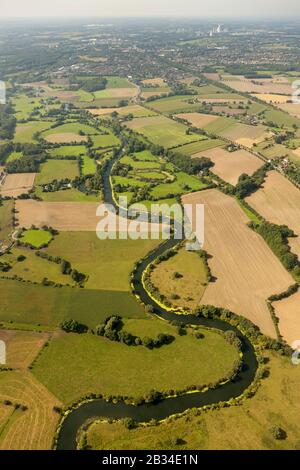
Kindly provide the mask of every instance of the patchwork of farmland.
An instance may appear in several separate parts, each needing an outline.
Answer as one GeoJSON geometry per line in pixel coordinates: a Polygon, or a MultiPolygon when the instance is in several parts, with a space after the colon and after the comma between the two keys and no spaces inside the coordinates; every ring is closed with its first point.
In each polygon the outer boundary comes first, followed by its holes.
{"type": "Polygon", "coordinates": [[[197,204],[204,204],[205,214],[205,241],[204,248],[212,257],[209,261],[209,265],[216,280],[208,285],[202,298],[201,303],[227,308],[244,316],[260,327],[261,331],[272,337],[276,337],[275,328],[265,300],[271,295],[284,291],[293,283],[293,279],[285,270],[279,261],[259,235],[254,232],[247,226],[248,218],[235,200],[214,189],[188,195],[182,198],[183,203],[193,204],[195,210],[197,204]]]}

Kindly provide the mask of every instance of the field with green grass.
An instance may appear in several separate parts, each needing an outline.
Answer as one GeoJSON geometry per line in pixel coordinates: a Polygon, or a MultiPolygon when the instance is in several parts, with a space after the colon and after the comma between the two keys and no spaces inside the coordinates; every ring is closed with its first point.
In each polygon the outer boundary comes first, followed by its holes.
{"type": "Polygon", "coordinates": [[[175,173],[176,180],[172,183],[159,184],[151,190],[151,195],[159,199],[167,197],[171,195],[179,195],[193,191],[205,189],[207,185],[199,180],[199,178],[189,175],[183,172],[175,173]]]}
{"type": "Polygon", "coordinates": [[[200,107],[200,103],[195,102],[195,103],[192,102],[195,97],[188,95],[181,96],[174,96],[163,98],[158,99],[154,101],[147,103],[147,107],[159,112],[166,113],[176,113],[198,109],[200,107]]]}
{"type": "Polygon", "coordinates": [[[53,282],[63,284],[63,285],[70,284],[70,285],[74,284],[70,276],[62,274],[61,271],[60,265],[49,261],[36,255],[34,251],[19,247],[15,247],[10,252],[1,257],[1,261],[10,263],[11,268],[7,274],[10,277],[16,276],[33,282],[42,283],[43,279],[46,278],[53,282]]]}
{"type": "Polygon", "coordinates": [[[43,245],[47,245],[51,240],[52,236],[50,232],[46,230],[37,230],[33,229],[35,230],[27,230],[23,232],[20,238],[20,241],[24,243],[29,244],[35,248],[39,248],[43,246],[43,245]]]}
{"type": "Polygon", "coordinates": [[[12,211],[14,206],[13,201],[9,200],[7,201],[3,201],[0,205],[0,241],[3,240],[7,239],[8,236],[12,233],[13,229],[13,215],[12,211]]]}
{"type": "Polygon", "coordinates": [[[97,165],[94,159],[91,158],[87,155],[83,155],[85,156],[81,157],[82,161],[82,174],[85,175],[94,174],[96,170],[97,165]]]}
{"type": "Polygon", "coordinates": [[[112,133],[108,131],[105,132],[107,132],[106,134],[96,135],[92,137],[93,144],[94,148],[102,148],[113,147],[119,145],[120,143],[119,139],[112,133]]]}
{"type": "Polygon", "coordinates": [[[42,133],[42,137],[45,138],[53,134],[65,134],[72,133],[77,134],[81,131],[86,135],[93,135],[97,134],[97,130],[90,126],[79,122],[70,122],[53,128],[45,131],[42,133]]]}
{"type": "Polygon", "coordinates": [[[19,160],[22,156],[23,155],[22,152],[13,151],[8,157],[6,161],[6,163],[9,163],[16,160],[19,160]]]}
{"type": "Polygon", "coordinates": [[[84,155],[86,152],[86,147],[83,145],[66,145],[62,146],[50,149],[48,152],[51,156],[65,157],[74,156],[78,157],[84,155]]]}
{"type": "Polygon", "coordinates": [[[14,142],[21,143],[29,143],[34,142],[34,135],[35,133],[44,131],[45,129],[49,129],[52,124],[53,126],[53,122],[47,121],[32,121],[30,122],[29,122],[17,124],[14,140],[14,142]]]}
{"type": "Polygon", "coordinates": [[[61,232],[53,241],[46,250],[49,254],[67,259],[75,269],[88,275],[88,279],[86,283],[86,289],[94,289],[124,291],[130,291],[130,277],[134,264],[154,248],[160,242],[156,240],[99,240],[94,232],[61,232]]]}
{"type": "Polygon", "coordinates": [[[188,128],[184,125],[160,115],[161,116],[157,116],[146,118],[137,118],[125,124],[131,129],[147,137],[152,143],[163,146],[167,148],[171,148],[195,141],[201,140],[201,136],[193,133],[187,134],[186,132],[188,128]]]}
{"type": "Polygon", "coordinates": [[[158,426],[140,427],[128,430],[123,422],[117,422],[112,424],[96,422],[89,429],[87,435],[87,443],[92,449],[107,450],[131,450],[141,449],[162,450],[166,449],[191,450],[298,450],[300,430],[299,419],[299,401],[300,397],[298,384],[300,379],[300,368],[292,365],[290,359],[281,357],[274,353],[268,355],[270,359],[268,366],[270,374],[261,384],[255,396],[239,405],[208,411],[204,411],[197,415],[191,410],[187,416],[168,420],[158,426]],[[270,430],[275,426],[279,426],[286,431],[286,439],[276,440],[270,430]]]}
{"type": "Polygon", "coordinates": [[[237,351],[225,341],[221,335],[213,331],[201,329],[205,338],[197,339],[194,335],[192,329],[188,329],[187,335],[183,336],[178,335],[175,327],[161,321],[151,319],[126,322],[124,329],[130,332],[141,334],[142,337],[160,333],[172,334],[175,340],[170,344],[154,350],[150,350],[143,346],[129,346],[89,334],[66,334],[52,340],[47,348],[43,350],[33,369],[34,376],[39,380],[56,396],[64,403],[71,403],[89,393],[101,393],[108,396],[112,394],[135,397],[142,397],[153,389],[163,392],[171,390],[181,390],[190,385],[201,387],[221,379],[232,370],[234,361],[239,358],[237,351]],[[63,380],[68,370],[68,381],[63,380]],[[157,326],[150,326],[153,321],[157,326]]]}
{"type": "Polygon", "coordinates": [[[36,174],[35,185],[43,185],[51,182],[54,180],[61,180],[65,178],[73,179],[79,176],[79,171],[78,162],[73,160],[52,160],[48,160],[40,166],[40,173],[36,174]]]}
{"type": "Polygon", "coordinates": [[[74,188],[52,192],[43,192],[41,187],[37,187],[35,191],[36,196],[40,197],[43,200],[49,202],[95,202],[100,201],[101,198],[100,195],[88,195],[74,188]]]}
{"type": "Polygon", "coordinates": [[[15,113],[17,120],[25,120],[29,118],[34,109],[41,106],[40,99],[34,97],[30,97],[24,94],[19,94],[21,95],[14,96],[12,99],[12,103],[15,109],[15,113]]]}
{"type": "Polygon", "coordinates": [[[38,285],[11,280],[0,279],[0,321],[33,325],[42,325],[55,327],[62,321],[66,319],[74,319],[92,328],[103,321],[110,315],[119,314],[125,317],[142,318],[145,316],[144,308],[137,302],[135,297],[128,292],[112,290],[83,289],[68,287],[57,288],[38,285]]]}

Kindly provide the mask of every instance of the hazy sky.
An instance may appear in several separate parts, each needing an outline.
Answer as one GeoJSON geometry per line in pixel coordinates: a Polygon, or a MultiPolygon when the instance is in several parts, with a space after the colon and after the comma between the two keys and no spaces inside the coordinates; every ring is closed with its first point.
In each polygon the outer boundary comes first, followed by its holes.
{"type": "Polygon", "coordinates": [[[0,17],[18,17],[65,16],[69,17],[74,16],[99,16],[145,16],[149,17],[156,16],[180,16],[205,17],[212,16],[221,18],[226,17],[237,17],[241,16],[256,17],[276,17],[281,18],[282,16],[294,18],[300,15],[300,4],[299,0],[189,0],[0,0],[0,17]]]}

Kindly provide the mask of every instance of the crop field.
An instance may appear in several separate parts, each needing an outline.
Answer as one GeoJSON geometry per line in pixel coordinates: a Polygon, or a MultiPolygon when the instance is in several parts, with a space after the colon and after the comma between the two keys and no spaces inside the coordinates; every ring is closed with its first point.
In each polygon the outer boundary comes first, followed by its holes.
{"type": "Polygon", "coordinates": [[[280,104],[287,103],[289,99],[290,101],[290,96],[283,95],[277,94],[254,94],[253,96],[261,100],[267,102],[265,103],[270,103],[275,105],[280,104]]]}
{"type": "Polygon", "coordinates": [[[298,292],[287,298],[277,302],[272,303],[275,310],[276,316],[279,320],[279,329],[281,334],[288,344],[292,345],[295,341],[299,340],[300,330],[300,317],[299,313],[300,297],[300,290],[298,292]]]}
{"type": "Polygon", "coordinates": [[[177,117],[181,119],[183,119],[187,121],[194,127],[202,128],[215,121],[219,119],[219,116],[216,116],[211,114],[191,113],[185,113],[181,114],[178,114],[177,117]]]}
{"type": "Polygon", "coordinates": [[[48,141],[52,143],[63,143],[82,142],[87,140],[87,135],[94,135],[98,132],[93,128],[87,125],[76,122],[73,123],[68,123],[48,130],[42,133],[41,136],[48,141]],[[84,133],[84,135],[80,135],[80,131],[84,133]]]}
{"type": "Polygon", "coordinates": [[[46,260],[38,256],[36,256],[34,251],[22,248],[15,247],[8,253],[2,256],[1,260],[10,264],[11,268],[7,274],[10,278],[15,277],[24,279],[28,281],[40,283],[46,278],[53,282],[64,285],[68,284],[72,285],[74,284],[70,276],[61,274],[61,270],[60,265],[46,260]],[[22,260],[17,258],[22,257],[22,260]]]}
{"type": "Polygon", "coordinates": [[[0,340],[5,341],[6,347],[6,366],[15,369],[25,369],[29,367],[45,343],[49,338],[49,334],[29,331],[5,330],[0,330],[0,340]]]}
{"type": "Polygon", "coordinates": [[[74,156],[78,157],[83,155],[85,154],[87,150],[85,146],[83,145],[65,145],[63,146],[58,147],[51,149],[49,149],[48,152],[51,156],[64,157],[74,156]]]}
{"type": "Polygon", "coordinates": [[[143,87],[144,86],[155,86],[162,87],[167,86],[167,84],[163,78],[159,77],[154,77],[154,78],[142,80],[143,87]]]}
{"type": "Polygon", "coordinates": [[[238,144],[250,148],[255,144],[256,144],[271,136],[270,135],[264,126],[253,126],[241,123],[237,123],[229,128],[222,131],[221,136],[236,142],[238,144]]]}
{"type": "MultiPolygon", "coordinates": [[[[73,334],[63,335],[52,340],[48,348],[44,350],[33,368],[33,374],[53,393],[64,403],[69,403],[89,393],[102,393],[106,395],[114,394],[139,398],[154,389],[160,391],[179,390],[194,384],[200,387],[223,378],[231,370],[233,363],[238,357],[237,351],[225,341],[222,336],[212,331],[204,330],[204,338],[199,340],[191,332],[184,336],[180,336],[176,333],[176,329],[164,323],[160,323],[160,332],[171,331],[175,339],[172,343],[156,349],[150,350],[142,346],[134,347],[114,342],[89,334],[77,335],[73,334]],[[68,372],[68,381],[64,380],[66,368],[68,372]],[[195,363],[202,366],[195,368],[195,363]]],[[[144,327],[144,335],[148,335],[147,322],[157,320],[142,320],[144,327]]]]}
{"type": "Polygon", "coordinates": [[[297,118],[300,119],[300,104],[290,103],[285,103],[287,104],[282,104],[278,105],[278,107],[292,116],[297,118]]]}
{"type": "Polygon", "coordinates": [[[53,395],[28,372],[0,372],[0,400],[8,400],[12,402],[12,405],[0,405],[0,449],[11,450],[40,450],[51,449],[53,437],[57,425],[59,420],[59,415],[53,411],[53,406],[61,406],[60,401],[53,395]],[[14,408],[14,403],[19,403],[27,407],[26,411],[14,408]]]}
{"type": "Polygon", "coordinates": [[[127,78],[123,77],[115,76],[107,76],[106,79],[107,79],[107,83],[106,87],[107,89],[122,88],[120,89],[127,88],[136,88],[136,85],[130,82],[127,78]]]}
{"type": "Polygon", "coordinates": [[[223,83],[228,86],[239,92],[253,93],[258,94],[276,94],[287,95],[291,96],[293,90],[290,84],[286,84],[276,83],[269,81],[264,81],[260,80],[256,82],[253,80],[244,79],[246,80],[233,81],[235,80],[225,80],[223,83]]]}
{"type": "Polygon", "coordinates": [[[187,416],[169,420],[157,426],[140,427],[128,430],[123,422],[110,423],[97,421],[89,427],[87,434],[88,445],[95,450],[138,450],[147,448],[153,450],[177,449],[181,451],[198,449],[203,450],[285,450],[298,449],[300,428],[298,418],[300,409],[299,405],[300,397],[298,384],[300,379],[300,368],[291,364],[290,358],[285,358],[275,354],[271,354],[269,363],[270,375],[267,380],[263,380],[255,395],[249,400],[245,400],[238,406],[231,406],[202,413],[195,417],[192,412],[187,416]],[[275,440],[270,432],[270,427],[278,425],[286,430],[287,438],[283,440],[275,440]],[[174,434],[182,440],[180,445],[174,443],[174,434]]]}
{"type": "Polygon", "coordinates": [[[196,102],[194,96],[189,96],[183,95],[185,96],[173,96],[159,99],[147,104],[150,108],[156,111],[164,113],[178,113],[196,109],[199,108],[199,102],[196,102]]]}
{"type": "Polygon", "coordinates": [[[116,112],[121,116],[125,116],[131,114],[135,117],[147,117],[156,115],[156,113],[150,110],[139,105],[128,105],[128,106],[113,108],[91,109],[88,110],[91,114],[95,116],[99,116],[108,115],[114,112],[116,112]]]}
{"type": "Polygon", "coordinates": [[[44,185],[53,181],[54,180],[60,180],[66,178],[73,179],[77,176],[79,176],[79,171],[78,162],[73,160],[60,160],[52,159],[54,160],[49,160],[42,164],[40,168],[40,172],[36,176],[35,185],[44,185]]]}
{"type": "Polygon", "coordinates": [[[156,117],[140,118],[136,119],[126,124],[129,128],[144,135],[155,144],[162,145],[168,148],[170,148],[194,141],[201,140],[197,134],[186,135],[186,126],[173,121],[163,116],[154,116],[156,117]]]}
{"type": "Polygon", "coordinates": [[[296,238],[291,238],[289,241],[292,251],[300,257],[300,203],[299,190],[290,182],[280,174],[272,170],[268,175],[262,188],[257,191],[247,198],[247,202],[265,218],[270,222],[280,225],[286,225],[294,231],[297,236],[296,238]]]}
{"type": "Polygon", "coordinates": [[[36,248],[39,248],[47,244],[51,241],[52,237],[51,233],[49,231],[45,230],[26,230],[19,239],[24,243],[29,244],[36,248]]]}
{"type": "Polygon", "coordinates": [[[259,158],[244,150],[238,150],[234,152],[229,152],[221,148],[212,149],[192,155],[193,158],[202,157],[210,158],[215,164],[211,171],[224,180],[232,185],[236,185],[240,175],[244,173],[250,175],[251,175],[264,164],[259,158]]]}
{"type": "Polygon", "coordinates": [[[272,337],[276,336],[273,322],[265,301],[270,295],[282,292],[288,288],[293,282],[291,275],[284,269],[280,262],[261,237],[247,226],[249,220],[234,198],[233,198],[214,189],[183,196],[183,203],[194,204],[204,204],[205,210],[205,241],[204,248],[212,258],[208,260],[211,271],[216,280],[208,285],[202,298],[201,303],[227,308],[249,319],[259,327],[262,332],[272,337]]]}
{"type": "Polygon", "coordinates": [[[27,193],[31,190],[34,184],[36,173],[16,173],[14,174],[8,174],[5,178],[4,184],[0,187],[0,195],[10,197],[17,197],[22,194],[27,193]]]}
{"type": "MultiPolygon", "coordinates": [[[[280,127],[291,128],[295,125],[300,128],[300,120],[293,116],[288,114],[285,112],[281,110],[271,109],[269,109],[265,111],[264,115],[267,121],[273,122],[277,127],[280,127]]],[[[298,105],[290,104],[286,104],[288,105],[280,105],[280,109],[282,107],[288,107],[286,111],[289,110],[295,110],[296,112],[298,105]],[[291,106],[295,106],[295,108],[291,108],[291,106]]]]}
{"type": "Polygon", "coordinates": [[[0,322],[9,322],[11,327],[15,323],[28,324],[31,328],[39,326],[37,325],[56,327],[64,320],[69,319],[73,319],[90,327],[94,328],[109,316],[118,314],[128,318],[145,318],[145,313],[144,309],[129,292],[112,290],[83,289],[70,287],[54,288],[37,284],[27,283],[11,280],[0,279],[0,295],[1,299],[0,308],[0,322]]]}
{"type": "Polygon", "coordinates": [[[12,216],[13,202],[11,201],[3,201],[1,205],[0,206],[0,243],[2,240],[6,240],[13,230],[13,220],[12,216]]]}
{"type": "Polygon", "coordinates": [[[19,143],[27,143],[34,142],[34,134],[38,132],[41,132],[53,125],[53,122],[41,121],[31,121],[33,122],[29,122],[22,124],[17,124],[16,131],[14,139],[14,142],[19,143]]]}
{"type": "Polygon", "coordinates": [[[81,203],[88,202],[96,202],[100,203],[100,195],[88,195],[74,188],[52,192],[43,192],[41,188],[37,187],[35,191],[36,195],[46,202],[83,202],[81,203]]]}
{"type": "MultiPolygon", "coordinates": [[[[97,216],[96,213],[100,202],[86,202],[84,206],[84,211],[82,211],[82,202],[49,202],[29,200],[18,200],[16,203],[16,208],[18,212],[19,227],[29,228],[33,225],[40,228],[44,226],[50,226],[60,231],[87,232],[95,232],[99,222],[104,220],[106,216],[97,216]]],[[[116,230],[132,232],[136,232],[135,224],[124,218],[117,217],[116,226],[116,230]]],[[[160,232],[160,226],[157,224],[149,224],[146,222],[142,222],[139,227],[139,230],[142,234],[149,233],[150,229],[156,232],[160,232]]],[[[104,231],[107,233],[108,229],[104,231]]]]}
{"type": "Polygon", "coordinates": [[[214,148],[221,147],[225,145],[225,141],[218,139],[204,139],[202,140],[176,148],[176,151],[185,155],[192,155],[198,152],[205,151],[214,148]]]}
{"type": "Polygon", "coordinates": [[[151,274],[151,281],[174,307],[182,307],[193,310],[199,305],[207,284],[207,276],[206,269],[202,260],[197,252],[191,252],[181,248],[176,255],[157,265],[151,274]]]}

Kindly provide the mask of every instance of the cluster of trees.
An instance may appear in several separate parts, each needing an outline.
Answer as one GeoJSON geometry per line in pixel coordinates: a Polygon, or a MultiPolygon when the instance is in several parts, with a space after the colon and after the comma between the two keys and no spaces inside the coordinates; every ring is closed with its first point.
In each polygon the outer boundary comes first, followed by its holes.
{"type": "Polygon", "coordinates": [[[13,150],[14,148],[12,143],[6,143],[8,144],[1,145],[0,148],[0,163],[3,164],[4,164],[6,160],[9,155],[13,150]]]}
{"type": "Polygon", "coordinates": [[[263,183],[265,179],[266,173],[270,168],[268,163],[257,170],[254,174],[250,176],[246,174],[242,174],[239,178],[238,183],[235,189],[235,194],[241,199],[251,195],[254,192],[259,189],[259,188],[263,183]]]}
{"type": "Polygon", "coordinates": [[[292,271],[296,274],[300,276],[300,266],[297,255],[291,253],[290,248],[288,242],[288,238],[295,236],[294,232],[286,226],[284,225],[279,226],[265,221],[256,227],[256,231],[261,235],[268,244],[272,250],[281,261],[287,270],[292,271]]]}
{"type": "Polygon", "coordinates": [[[123,330],[123,323],[121,317],[116,315],[108,317],[104,323],[96,327],[96,332],[98,336],[102,336],[112,341],[115,341],[123,343],[129,346],[138,346],[142,345],[150,349],[158,348],[164,345],[169,344],[174,341],[174,337],[172,335],[164,334],[159,334],[156,339],[154,339],[147,337],[141,338],[123,330]]]}
{"type": "Polygon", "coordinates": [[[46,154],[41,152],[39,155],[34,154],[26,155],[25,154],[19,159],[14,160],[8,163],[7,163],[6,167],[7,173],[35,173],[39,171],[40,164],[46,161],[46,154]]]}
{"type": "Polygon", "coordinates": [[[168,159],[176,166],[181,170],[189,174],[194,175],[198,174],[201,171],[207,170],[215,165],[209,158],[205,157],[194,158],[190,158],[179,153],[173,153],[168,159]]]}
{"type": "Polygon", "coordinates": [[[71,276],[71,277],[75,283],[81,284],[85,281],[86,277],[86,275],[80,272],[79,272],[75,269],[73,269],[70,262],[61,258],[62,257],[54,257],[45,252],[41,251],[36,251],[36,256],[37,256],[60,265],[60,269],[62,274],[71,276]]]}
{"type": "Polygon", "coordinates": [[[85,333],[88,331],[88,327],[86,325],[82,324],[75,320],[71,319],[70,320],[66,320],[60,323],[59,325],[62,330],[68,333],[85,333]]]}
{"type": "Polygon", "coordinates": [[[97,165],[97,169],[95,174],[93,175],[88,175],[77,177],[74,179],[72,185],[77,189],[82,192],[86,194],[90,194],[97,193],[102,190],[103,184],[102,185],[102,180],[101,167],[97,165]]]}
{"type": "Polygon", "coordinates": [[[11,106],[9,105],[1,105],[0,108],[0,139],[13,139],[14,134],[16,125],[16,119],[14,115],[12,114],[13,110],[11,106]]]}
{"type": "Polygon", "coordinates": [[[98,77],[96,78],[91,78],[85,79],[83,78],[79,80],[77,78],[77,82],[79,86],[79,87],[88,92],[93,92],[105,89],[107,84],[107,79],[104,77],[98,77]]]}

